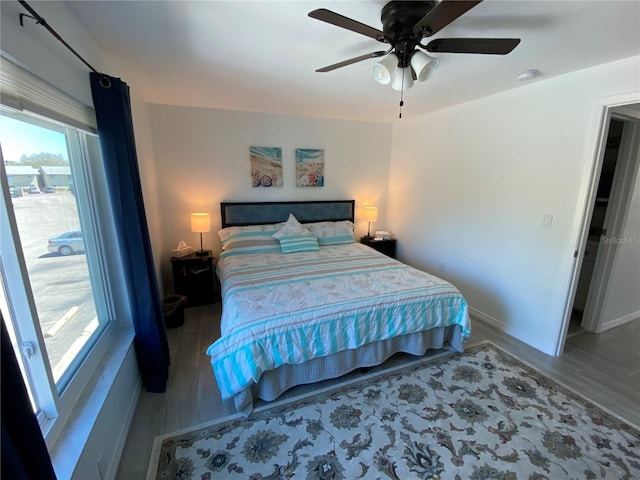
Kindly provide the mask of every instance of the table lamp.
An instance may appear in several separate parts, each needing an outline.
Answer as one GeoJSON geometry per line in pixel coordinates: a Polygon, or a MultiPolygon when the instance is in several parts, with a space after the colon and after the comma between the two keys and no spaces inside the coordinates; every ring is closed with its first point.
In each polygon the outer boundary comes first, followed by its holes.
{"type": "Polygon", "coordinates": [[[203,232],[210,232],[210,215],[207,213],[191,213],[191,231],[193,232],[200,233],[200,240],[201,246],[200,250],[195,252],[195,256],[206,256],[208,253],[208,251],[203,250],[202,235],[203,232]]]}
{"type": "Polygon", "coordinates": [[[368,221],[368,229],[367,238],[371,238],[370,231],[371,222],[373,222],[377,221],[377,207],[364,207],[364,219],[368,221]]]}

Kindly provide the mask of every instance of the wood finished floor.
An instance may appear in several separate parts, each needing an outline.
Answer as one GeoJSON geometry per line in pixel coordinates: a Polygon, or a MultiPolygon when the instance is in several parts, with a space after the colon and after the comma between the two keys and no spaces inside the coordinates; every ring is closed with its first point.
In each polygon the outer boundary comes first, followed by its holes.
{"type": "MultiPolygon", "coordinates": [[[[142,392],[126,442],[116,478],[120,480],[145,480],[154,439],[156,436],[199,425],[234,413],[232,405],[220,401],[206,349],[219,335],[220,303],[185,310],[185,325],[168,331],[171,356],[170,374],[167,391],[162,394],[142,392]]],[[[495,329],[479,320],[472,318],[473,332],[468,344],[489,340],[541,371],[636,425],[640,425],[640,319],[598,335],[574,329],[566,344],[564,355],[556,358],[544,354],[518,340],[495,329]]],[[[299,388],[294,394],[314,387],[299,388]]]]}

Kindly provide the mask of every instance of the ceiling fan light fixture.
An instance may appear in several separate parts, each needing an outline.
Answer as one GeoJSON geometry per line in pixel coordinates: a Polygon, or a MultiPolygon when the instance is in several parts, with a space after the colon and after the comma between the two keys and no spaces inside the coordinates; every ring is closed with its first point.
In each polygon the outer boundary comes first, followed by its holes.
{"type": "Polygon", "coordinates": [[[374,79],[379,83],[383,85],[389,84],[397,68],[398,63],[398,59],[396,55],[391,53],[384,57],[379,61],[373,64],[371,68],[371,72],[374,79]]]}
{"type": "Polygon", "coordinates": [[[421,51],[415,51],[411,58],[411,65],[416,75],[418,81],[422,82],[433,76],[439,65],[439,59],[431,56],[421,51]]]}
{"type": "MultiPolygon", "coordinates": [[[[381,59],[371,66],[371,74],[377,82],[383,85],[391,84],[392,89],[400,92],[400,107],[399,118],[402,118],[402,108],[404,104],[404,91],[410,89],[415,81],[424,82],[432,76],[438,68],[440,60],[424,52],[494,55],[507,55],[522,41],[518,38],[434,38],[426,44],[421,43],[424,38],[433,36],[483,1],[475,0],[403,1],[391,0],[382,7],[381,16],[382,30],[370,26],[325,8],[316,9],[308,13],[310,17],[373,39],[386,45],[387,51],[377,51],[351,58],[316,70],[316,72],[327,72],[373,58],[381,59]]],[[[520,80],[525,80],[527,74],[520,74],[520,80]]]]}
{"type": "Polygon", "coordinates": [[[407,67],[403,68],[397,68],[393,76],[392,84],[392,88],[397,91],[401,91],[410,89],[413,85],[413,80],[412,76],[411,67],[407,67]]]}

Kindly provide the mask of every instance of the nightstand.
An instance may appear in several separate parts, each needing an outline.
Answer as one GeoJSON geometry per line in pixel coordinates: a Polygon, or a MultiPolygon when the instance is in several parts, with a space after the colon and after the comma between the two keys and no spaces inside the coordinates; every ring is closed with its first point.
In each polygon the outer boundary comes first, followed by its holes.
{"type": "Polygon", "coordinates": [[[188,300],[186,307],[190,307],[215,303],[216,299],[219,295],[219,286],[215,269],[217,261],[212,255],[198,256],[193,254],[183,257],[171,257],[174,287],[175,294],[186,296],[188,300]]]}
{"type": "Polygon", "coordinates": [[[382,240],[374,240],[373,237],[361,237],[361,243],[366,245],[392,258],[396,259],[396,251],[397,241],[396,239],[382,240]]]}

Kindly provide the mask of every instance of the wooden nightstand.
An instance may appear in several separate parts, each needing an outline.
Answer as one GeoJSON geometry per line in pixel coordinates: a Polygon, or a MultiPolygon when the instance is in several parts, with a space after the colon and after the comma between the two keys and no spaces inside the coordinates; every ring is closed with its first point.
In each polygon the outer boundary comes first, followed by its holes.
{"type": "Polygon", "coordinates": [[[219,285],[215,269],[217,261],[212,255],[202,256],[197,256],[193,254],[179,258],[171,257],[174,287],[175,294],[186,296],[188,300],[186,307],[190,307],[215,303],[219,293],[219,285]]]}
{"type": "Polygon", "coordinates": [[[371,247],[380,252],[392,258],[396,258],[397,239],[381,240],[373,240],[373,237],[361,237],[361,243],[371,247]]]}

